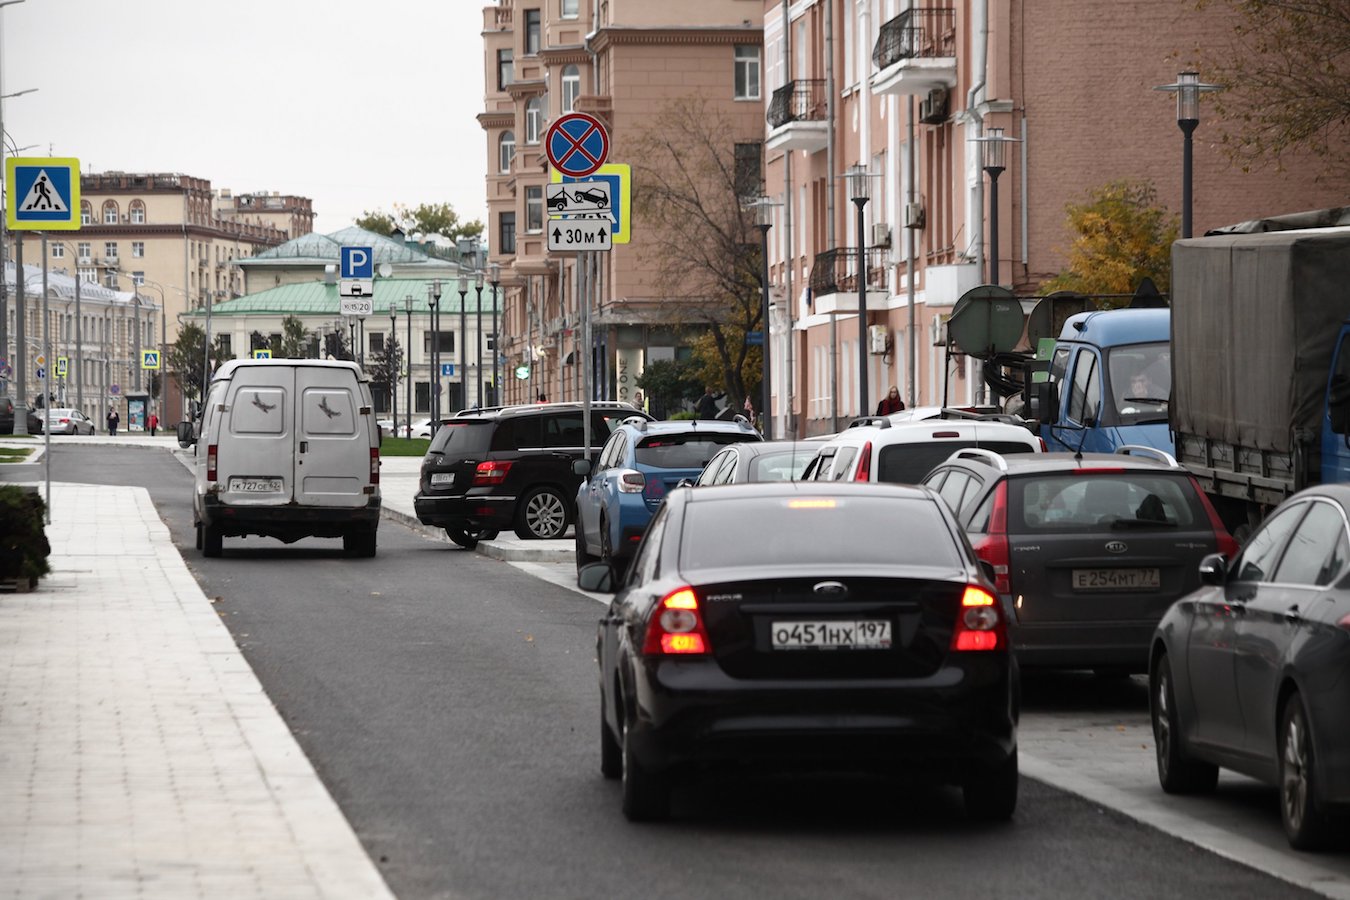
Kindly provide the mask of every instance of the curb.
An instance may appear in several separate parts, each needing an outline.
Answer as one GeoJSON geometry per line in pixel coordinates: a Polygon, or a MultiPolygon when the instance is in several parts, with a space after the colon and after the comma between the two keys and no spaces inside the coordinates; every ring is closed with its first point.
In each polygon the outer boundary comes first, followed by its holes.
{"type": "MultiPolygon", "coordinates": [[[[518,545],[495,541],[484,541],[479,543],[476,549],[478,553],[492,558],[510,562],[534,562],[553,563],[570,562],[575,559],[575,551],[571,548],[564,549],[547,545],[537,548],[525,548],[518,545]]],[[[534,541],[530,543],[542,544],[546,542],[534,541]]]]}

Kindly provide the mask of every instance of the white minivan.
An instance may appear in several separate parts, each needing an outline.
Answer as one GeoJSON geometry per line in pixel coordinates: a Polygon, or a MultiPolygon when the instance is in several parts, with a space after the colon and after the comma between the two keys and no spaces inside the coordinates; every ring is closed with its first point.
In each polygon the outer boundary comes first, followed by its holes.
{"type": "Polygon", "coordinates": [[[354,362],[307,359],[245,359],[226,362],[213,376],[200,421],[180,423],[177,436],[182,447],[195,446],[195,486],[193,504],[198,546],[208,558],[221,555],[224,536],[268,535],[290,543],[305,537],[342,537],[346,555],[374,557],[381,502],[379,478],[381,436],[375,418],[367,377],[354,362]]]}

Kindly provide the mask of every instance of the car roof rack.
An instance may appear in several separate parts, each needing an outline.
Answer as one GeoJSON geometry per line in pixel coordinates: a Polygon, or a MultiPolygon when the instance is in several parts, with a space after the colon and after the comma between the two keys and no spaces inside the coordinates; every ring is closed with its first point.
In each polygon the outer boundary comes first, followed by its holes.
{"type": "Polygon", "coordinates": [[[646,431],[649,419],[641,415],[632,415],[621,420],[621,424],[633,426],[640,431],[646,431]]]}
{"type": "Polygon", "coordinates": [[[1180,467],[1175,457],[1165,451],[1152,447],[1141,445],[1127,444],[1117,448],[1115,453],[1119,455],[1137,455],[1150,457],[1171,467],[1175,468],[1180,467]]]}
{"type": "Polygon", "coordinates": [[[890,428],[893,424],[887,416],[862,416],[852,420],[847,428],[866,427],[890,428]]]}
{"type": "Polygon", "coordinates": [[[1008,471],[1008,465],[1003,456],[989,449],[976,447],[960,448],[952,454],[948,461],[966,458],[984,461],[1004,472],[1008,471]]]}

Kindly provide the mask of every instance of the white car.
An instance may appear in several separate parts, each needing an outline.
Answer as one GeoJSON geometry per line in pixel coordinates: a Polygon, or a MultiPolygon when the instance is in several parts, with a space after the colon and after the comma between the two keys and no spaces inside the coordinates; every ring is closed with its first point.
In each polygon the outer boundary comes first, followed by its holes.
{"type": "Polygon", "coordinates": [[[51,434],[57,434],[78,435],[82,434],[93,435],[97,429],[94,422],[77,409],[67,408],[53,408],[47,411],[43,427],[49,429],[51,434]]]}
{"type": "Polygon", "coordinates": [[[887,417],[870,417],[829,438],[802,474],[802,481],[824,480],[881,482],[915,484],[920,483],[930,470],[950,457],[955,450],[971,447],[984,448],[1000,454],[1045,452],[1044,441],[1025,427],[991,419],[968,418],[946,419],[922,419],[909,422],[894,422],[887,417]]]}

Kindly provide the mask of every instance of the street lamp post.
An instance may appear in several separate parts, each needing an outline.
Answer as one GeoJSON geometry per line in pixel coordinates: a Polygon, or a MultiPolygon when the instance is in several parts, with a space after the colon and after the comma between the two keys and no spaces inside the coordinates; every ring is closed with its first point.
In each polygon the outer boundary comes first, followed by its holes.
{"type": "Polygon", "coordinates": [[[407,347],[405,354],[408,369],[405,399],[408,421],[407,437],[411,437],[411,425],[413,410],[412,392],[413,388],[413,377],[411,361],[412,333],[412,314],[414,299],[411,294],[406,294],[404,302],[405,317],[407,321],[407,347]]]}
{"type": "Polygon", "coordinates": [[[768,252],[768,232],[772,226],[773,204],[765,197],[760,197],[747,204],[753,208],[755,223],[761,234],[761,277],[762,299],[761,309],[762,329],[762,370],[761,374],[762,394],[763,435],[766,440],[773,440],[771,341],[770,302],[768,252]]]}
{"type": "MultiPolygon", "coordinates": [[[[0,365],[21,361],[23,336],[20,323],[22,318],[15,322],[20,352],[15,355],[21,359],[8,360],[8,290],[4,270],[4,261],[7,244],[6,235],[6,211],[0,208],[0,358],[4,358],[0,365]]],[[[5,167],[5,154],[3,122],[3,30],[0,26],[0,171],[5,167]]],[[[16,406],[14,433],[19,434],[26,433],[26,402],[20,391],[19,402],[16,406]],[[23,431],[19,429],[23,422],[23,431]]],[[[7,397],[9,378],[0,373],[0,397],[7,397]]],[[[4,7],[21,3],[25,0],[3,0],[0,4],[0,14],[4,7]]],[[[22,278],[22,271],[16,265],[16,282],[22,278]]]]}
{"type": "Polygon", "coordinates": [[[440,420],[441,383],[440,377],[439,322],[439,301],[442,295],[441,280],[435,279],[429,289],[429,302],[431,313],[432,338],[431,342],[432,356],[432,385],[431,396],[432,420],[431,427],[433,434],[440,420]]]}
{"type": "Polygon", "coordinates": [[[1222,86],[1200,82],[1198,72],[1186,71],[1178,74],[1177,81],[1171,84],[1156,86],[1154,90],[1176,93],[1177,99],[1177,123],[1183,134],[1182,208],[1181,238],[1192,238],[1192,163],[1193,134],[1199,123],[1199,102],[1201,93],[1220,90],[1222,86]]]}
{"type": "Polygon", "coordinates": [[[476,307],[475,354],[477,397],[477,404],[480,409],[484,406],[484,390],[482,366],[482,315],[481,302],[484,283],[484,274],[481,268],[476,268],[475,273],[476,307]]]}
{"type": "Polygon", "coordinates": [[[998,178],[1006,169],[1006,144],[1019,140],[1004,136],[1003,128],[990,127],[987,135],[973,139],[981,144],[982,169],[989,175],[991,183],[990,202],[990,263],[986,283],[1000,284],[999,249],[999,221],[998,178]]]}
{"type": "MultiPolygon", "coordinates": [[[[386,371],[390,371],[390,391],[392,407],[392,419],[395,435],[398,427],[397,420],[397,385],[399,370],[397,353],[393,355],[392,366],[389,366],[391,353],[390,347],[386,347],[386,371]]],[[[389,308],[389,316],[391,324],[390,337],[390,344],[396,343],[396,331],[397,307],[391,300],[389,308]]]]}
{"type": "Polygon", "coordinates": [[[463,391],[462,401],[467,406],[468,402],[467,383],[467,365],[466,338],[467,331],[466,298],[468,290],[468,280],[466,275],[462,274],[463,270],[461,264],[461,274],[458,280],[458,292],[460,299],[459,322],[458,355],[461,371],[460,378],[463,391]]]}
{"type": "Polygon", "coordinates": [[[860,416],[867,416],[869,405],[868,386],[867,317],[866,294],[867,266],[865,242],[864,208],[870,197],[870,175],[865,166],[859,164],[850,168],[847,176],[849,183],[851,199],[856,208],[859,344],[858,348],[859,368],[859,380],[858,391],[860,416]]]}
{"type": "Polygon", "coordinates": [[[500,264],[494,263],[489,266],[490,282],[492,290],[492,368],[494,405],[502,405],[502,393],[499,368],[500,355],[498,345],[498,289],[500,282],[500,264]]]}

